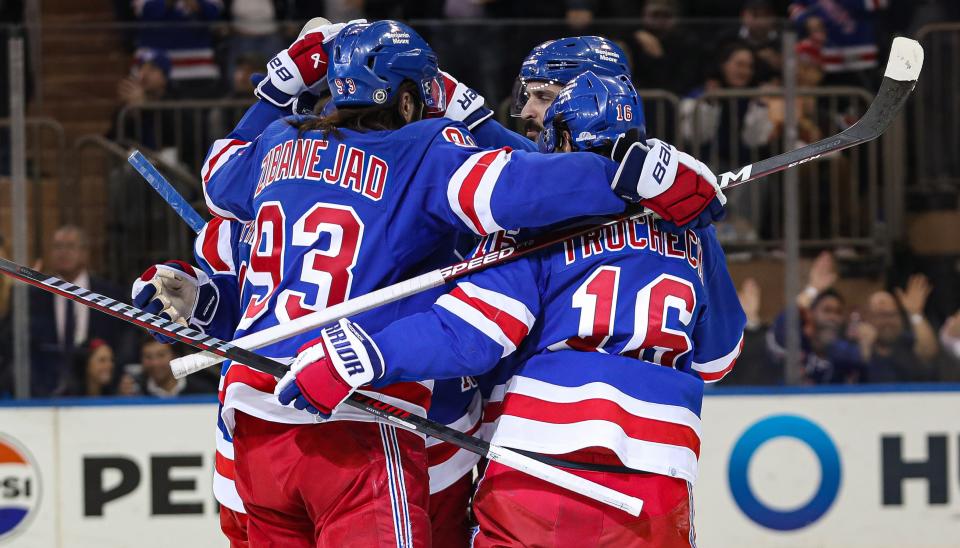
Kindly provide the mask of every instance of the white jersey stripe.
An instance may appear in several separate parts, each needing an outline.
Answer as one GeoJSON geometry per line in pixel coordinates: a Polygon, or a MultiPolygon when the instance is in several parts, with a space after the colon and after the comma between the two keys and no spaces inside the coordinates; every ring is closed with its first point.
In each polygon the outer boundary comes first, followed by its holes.
{"type": "Polygon", "coordinates": [[[466,178],[486,152],[472,155],[455,171],[448,184],[447,189],[447,196],[449,205],[454,212],[461,220],[465,226],[478,233],[477,229],[460,204],[459,194],[462,186],[466,178]]]}
{"type": "Polygon", "coordinates": [[[235,482],[225,477],[214,471],[213,484],[213,488],[216,500],[222,505],[227,507],[237,512],[246,513],[242,502],[236,488],[235,482]]]}
{"type": "Polygon", "coordinates": [[[707,362],[702,363],[694,362],[691,363],[691,368],[696,371],[702,373],[716,373],[725,369],[739,357],[741,351],[743,340],[743,334],[740,339],[734,347],[728,354],[707,362]]]}
{"type": "Polygon", "coordinates": [[[505,230],[494,220],[491,203],[493,191],[505,166],[509,162],[511,153],[505,150],[495,157],[483,175],[474,197],[474,208],[484,230],[487,234],[505,230]]]}
{"type": "Polygon", "coordinates": [[[491,443],[503,446],[550,454],[565,454],[589,447],[605,447],[616,453],[624,465],[631,468],[684,479],[692,483],[696,480],[698,466],[696,454],[690,448],[630,438],[617,423],[600,420],[594,420],[565,424],[557,424],[531,420],[504,414],[494,424],[491,443]]]}
{"type": "Polygon", "coordinates": [[[500,326],[466,303],[448,294],[444,294],[436,300],[436,304],[462,319],[489,337],[503,348],[502,357],[506,357],[515,351],[516,347],[500,326]]]}
{"type": "Polygon", "coordinates": [[[560,386],[529,377],[514,376],[509,383],[507,391],[554,403],[575,403],[591,399],[602,399],[614,402],[626,411],[634,416],[676,424],[688,427],[694,431],[699,438],[701,434],[701,419],[690,410],[681,406],[654,403],[637,399],[625,394],[613,386],[598,381],[575,387],[560,386]]]}
{"type": "Polygon", "coordinates": [[[471,472],[474,467],[480,461],[480,456],[464,449],[459,449],[452,457],[438,464],[429,467],[429,487],[431,495],[439,492],[447,488],[452,485],[465,475],[471,472]]]}
{"type": "Polygon", "coordinates": [[[498,292],[482,288],[470,282],[461,282],[456,285],[468,296],[482,301],[496,308],[505,312],[525,324],[528,331],[531,330],[535,322],[535,317],[524,303],[520,301],[498,292]]]}

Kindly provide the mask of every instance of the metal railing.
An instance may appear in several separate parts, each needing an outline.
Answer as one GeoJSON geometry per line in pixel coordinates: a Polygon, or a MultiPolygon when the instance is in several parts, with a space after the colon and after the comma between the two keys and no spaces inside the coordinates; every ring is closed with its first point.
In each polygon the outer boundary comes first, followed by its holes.
{"type": "MultiPolygon", "coordinates": [[[[31,191],[29,198],[30,204],[28,214],[32,220],[31,241],[31,256],[36,257],[42,256],[43,230],[68,221],[71,213],[67,200],[62,199],[68,195],[66,186],[67,150],[66,138],[63,126],[54,119],[45,117],[26,117],[25,122],[25,132],[26,174],[31,191]],[[49,219],[50,209],[56,210],[56,219],[49,219]],[[53,203],[56,207],[44,207],[53,203]]],[[[7,147],[3,145],[0,149],[0,172],[9,173],[11,158],[7,147]]],[[[11,120],[7,118],[0,118],[0,130],[3,136],[0,141],[10,138],[11,120]]]]}
{"type": "Polygon", "coordinates": [[[916,33],[916,38],[925,50],[924,75],[919,79],[914,99],[911,103],[911,136],[914,168],[911,183],[920,190],[944,190],[954,195],[960,183],[960,118],[960,102],[957,94],[960,87],[960,22],[927,24],[916,33]]]}
{"type": "MultiPolygon", "coordinates": [[[[800,245],[807,248],[850,246],[884,253],[889,245],[889,232],[886,228],[886,203],[881,204],[880,195],[891,188],[881,176],[880,144],[873,142],[798,167],[800,190],[800,245]]],[[[709,91],[698,97],[682,99],[680,105],[674,142],[705,162],[717,173],[732,170],[782,152],[782,116],[784,91],[781,87],[709,91]]],[[[729,191],[729,219],[720,229],[721,240],[728,245],[741,248],[766,249],[782,247],[783,239],[782,174],[776,174],[763,181],[729,191]]],[[[872,94],[860,88],[838,87],[797,89],[797,107],[801,141],[811,142],[839,132],[860,117],[872,100],[872,94]]]]}
{"type": "Polygon", "coordinates": [[[121,142],[137,142],[142,147],[155,151],[171,163],[177,162],[198,173],[208,147],[214,140],[228,134],[253,102],[253,97],[245,99],[157,101],[122,108],[116,116],[117,140],[121,142]]]}
{"type": "MultiPolygon", "coordinates": [[[[100,187],[107,197],[102,223],[103,229],[93,243],[95,249],[103,253],[102,262],[108,277],[125,286],[142,271],[145,266],[174,258],[191,260],[194,235],[172,209],[168,207],[127,162],[130,149],[98,135],[88,135],[77,139],[72,149],[75,160],[74,187],[83,193],[85,187],[100,187]]],[[[182,194],[188,197],[199,190],[196,178],[186,181],[182,168],[168,166],[163,160],[148,151],[143,151],[182,194]]]]}

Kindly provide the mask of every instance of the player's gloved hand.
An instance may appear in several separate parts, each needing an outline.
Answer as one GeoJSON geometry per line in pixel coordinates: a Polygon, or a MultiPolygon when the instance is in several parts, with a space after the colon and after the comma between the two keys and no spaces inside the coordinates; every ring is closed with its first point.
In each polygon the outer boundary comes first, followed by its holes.
{"type": "Polygon", "coordinates": [[[313,18],[306,24],[295,42],[288,48],[275,55],[267,64],[267,77],[259,83],[255,92],[256,96],[279,107],[288,108],[299,95],[309,90],[316,93],[326,85],[326,76],[328,64],[328,48],[338,33],[349,24],[367,22],[363,19],[342,23],[332,24],[324,18],[313,18]]]}
{"type": "Polygon", "coordinates": [[[335,408],[357,388],[383,376],[383,361],[379,349],[364,331],[356,324],[342,318],[338,323],[322,328],[320,337],[307,343],[301,348],[291,368],[277,384],[275,394],[282,405],[293,404],[295,408],[319,415],[325,419],[329,418],[335,408]]]}
{"type": "MultiPolygon", "coordinates": [[[[134,283],[132,289],[132,302],[137,307],[175,322],[201,330],[213,319],[219,303],[219,292],[216,286],[204,272],[183,261],[169,261],[149,267],[134,283]]],[[[173,339],[154,333],[154,337],[162,342],[173,342],[173,339]]]]}
{"type": "Polygon", "coordinates": [[[685,228],[700,228],[723,218],[726,199],[719,186],[716,177],[706,165],[669,144],[656,139],[643,140],[639,138],[639,131],[631,130],[614,144],[612,158],[620,163],[620,167],[610,187],[623,199],[632,203],[638,203],[655,212],[666,221],[685,228]]]}
{"type": "Polygon", "coordinates": [[[478,92],[458,81],[449,74],[442,71],[440,72],[445,90],[446,104],[446,111],[431,113],[426,117],[441,117],[462,122],[471,130],[485,120],[493,116],[493,111],[485,105],[485,99],[478,92]]]}

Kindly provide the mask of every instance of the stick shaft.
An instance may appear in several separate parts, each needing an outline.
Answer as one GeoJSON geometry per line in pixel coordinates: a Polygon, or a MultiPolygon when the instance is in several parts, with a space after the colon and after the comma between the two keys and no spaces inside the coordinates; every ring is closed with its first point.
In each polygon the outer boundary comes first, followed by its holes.
{"type": "Polygon", "coordinates": [[[205,224],[204,220],[176,190],[162,174],[149,161],[139,150],[134,150],[128,158],[128,162],[137,170],[148,183],[195,232],[200,232],[205,224]]]}
{"type": "MultiPolygon", "coordinates": [[[[487,442],[367,396],[353,393],[345,404],[370,413],[398,426],[434,437],[557,485],[638,516],[643,502],[526,456],[501,448],[494,450],[487,442]]],[[[60,279],[42,274],[19,264],[0,258],[0,272],[21,281],[133,324],[164,335],[205,351],[209,351],[262,372],[279,377],[288,372],[288,367],[276,361],[241,348],[105,296],[92,292],[60,279]]]]}

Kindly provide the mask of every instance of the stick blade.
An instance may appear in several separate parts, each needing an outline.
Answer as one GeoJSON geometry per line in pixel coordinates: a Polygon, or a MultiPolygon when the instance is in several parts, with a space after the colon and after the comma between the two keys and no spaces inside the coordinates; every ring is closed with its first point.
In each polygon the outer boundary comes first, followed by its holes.
{"type": "Polygon", "coordinates": [[[884,73],[885,77],[900,81],[917,81],[922,68],[924,55],[923,47],[916,41],[905,37],[898,37],[893,40],[890,56],[884,73]]]}

